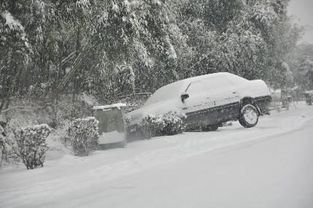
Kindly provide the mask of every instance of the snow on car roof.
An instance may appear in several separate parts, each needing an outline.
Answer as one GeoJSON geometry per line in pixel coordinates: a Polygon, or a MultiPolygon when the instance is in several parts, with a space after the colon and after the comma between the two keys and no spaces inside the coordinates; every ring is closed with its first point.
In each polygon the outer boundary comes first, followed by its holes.
{"type": "Polygon", "coordinates": [[[95,106],[91,109],[96,110],[106,110],[114,108],[121,109],[123,107],[125,107],[128,106],[124,103],[114,103],[116,104],[107,105],[99,106],[95,106]]]}
{"type": "Polygon", "coordinates": [[[218,73],[214,73],[202,75],[188,78],[177,81],[164,86],[159,89],[164,88],[171,86],[175,84],[179,84],[188,83],[204,79],[209,78],[225,78],[234,79],[232,78],[241,79],[245,79],[241,77],[234,74],[232,74],[228,72],[216,72],[218,73]]]}
{"type": "Polygon", "coordinates": [[[235,77],[240,79],[244,79],[236,75],[226,72],[217,72],[219,73],[215,73],[197,76],[184,79],[171,83],[162,87],[155,91],[145,104],[145,105],[149,105],[152,103],[156,103],[163,100],[171,98],[183,92],[188,86],[190,82],[193,82],[209,78],[227,78],[232,79],[235,77]]]}
{"type": "Polygon", "coordinates": [[[194,81],[201,80],[207,78],[225,78],[225,77],[229,78],[238,77],[237,75],[232,74],[228,72],[217,72],[219,73],[214,73],[202,75],[188,78],[180,80],[177,81],[164,86],[159,89],[171,86],[176,84],[183,83],[188,83],[194,81]]]}
{"type": "Polygon", "coordinates": [[[210,76],[210,78],[225,77],[225,76],[230,77],[237,76],[228,72],[217,72],[219,73],[214,73],[202,75],[188,78],[181,80],[179,81],[195,81],[200,80],[205,78],[209,78],[210,76]]]}
{"type": "Polygon", "coordinates": [[[231,73],[227,72],[216,72],[218,73],[214,73],[202,75],[188,78],[180,80],[177,81],[164,86],[161,88],[166,87],[168,87],[175,84],[182,83],[188,83],[204,79],[209,78],[225,78],[232,79],[237,78],[235,79],[240,79],[244,80],[245,79],[241,77],[231,73]]]}

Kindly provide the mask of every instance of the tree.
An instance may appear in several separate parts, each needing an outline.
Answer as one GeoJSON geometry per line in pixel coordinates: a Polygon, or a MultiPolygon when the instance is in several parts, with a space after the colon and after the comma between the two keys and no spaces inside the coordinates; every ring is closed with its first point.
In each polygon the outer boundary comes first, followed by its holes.
{"type": "Polygon", "coordinates": [[[95,95],[102,102],[108,103],[118,100],[120,96],[131,95],[135,92],[152,92],[158,88],[176,80],[198,75],[222,71],[228,71],[251,79],[262,78],[273,84],[283,83],[285,78],[280,76],[284,70],[282,66],[288,54],[295,45],[300,33],[299,27],[291,24],[286,12],[288,0],[180,0],[165,1],[161,0],[106,0],[72,0],[68,1],[56,0],[3,0],[0,5],[1,9],[0,24],[0,62],[1,84],[0,88],[1,100],[0,109],[7,108],[11,97],[26,96],[30,99],[49,98],[48,102],[57,101],[61,95],[71,94],[74,102],[80,93],[95,95]]]}
{"type": "Polygon", "coordinates": [[[28,60],[31,54],[31,46],[30,48],[28,37],[26,36],[25,29],[19,20],[15,18],[9,10],[6,10],[6,8],[14,9],[15,5],[13,3],[9,4],[1,3],[0,24],[0,88],[0,111],[8,107],[10,101],[10,97],[14,95],[19,93],[21,89],[20,85],[21,81],[21,76],[24,70],[24,65],[28,65],[28,60]]]}
{"type": "Polygon", "coordinates": [[[313,89],[312,83],[313,81],[311,73],[312,69],[313,53],[313,45],[311,44],[300,44],[290,53],[288,55],[287,62],[290,67],[290,69],[294,75],[296,84],[302,88],[304,90],[308,90],[313,89]]]}
{"type": "Polygon", "coordinates": [[[188,44],[193,47],[195,52],[193,61],[191,74],[195,75],[220,71],[227,71],[238,74],[250,79],[262,78],[273,83],[280,82],[279,75],[281,74],[280,67],[285,60],[286,56],[295,45],[300,33],[299,28],[291,24],[286,11],[288,0],[254,1],[228,1],[218,0],[204,1],[200,0],[196,1],[190,1],[186,0],[181,3],[182,14],[179,18],[181,27],[184,32],[188,37],[188,44]]]}
{"type": "Polygon", "coordinates": [[[302,81],[301,86],[306,90],[312,90],[313,88],[313,60],[311,60],[305,59],[300,65],[298,69],[299,74],[300,78],[302,81]]]}

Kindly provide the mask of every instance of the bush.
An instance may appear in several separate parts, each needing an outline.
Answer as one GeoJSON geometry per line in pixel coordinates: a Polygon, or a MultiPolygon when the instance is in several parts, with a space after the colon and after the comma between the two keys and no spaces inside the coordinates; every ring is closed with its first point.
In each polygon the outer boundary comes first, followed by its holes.
{"type": "Polygon", "coordinates": [[[180,115],[175,112],[170,112],[164,115],[163,116],[163,120],[164,126],[161,132],[163,136],[164,135],[173,135],[182,133],[186,128],[185,121],[184,123],[185,117],[184,115],[180,115]]]}
{"type": "Polygon", "coordinates": [[[16,145],[15,138],[13,132],[9,131],[7,125],[3,126],[0,121],[0,156],[1,154],[0,163],[0,168],[4,163],[4,165],[12,163],[17,163],[21,162],[20,158],[16,153],[16,145]]]}
{"type": "Polygon", "coordinates": [[[95,150],[98,143],[99,134],[98,133],[98,120],[95,119],[97,118],[91,117],[86,117],[88,118],[78,119],[74,120],[71,124],[67,131],[67,133],[71,141],[72,146],[74,153],[74,155],[79,156],[87,156],[91,150],[95,150]]]}
{"type": "Polygon", "coordinates": [[[174,135],[177,134],[182,133],[185,129],[186,127],[184,121],[184,116],[177,113],[178,112],[172,112],[172,111],[160,116],[152,116],[150,115],[144,118],[140,126],[142,130],[142,132],[145,138],[150,138],[156,136],[174,135]]]}
{"type": "Polygon", "coordinates": [[[2,164],[2,162],[4,158],[5,152],[5,135],[6,137],[4,130],[4,129],[0,123],[0,155],[1,153],[0,158],[0,167],[2,164]]]}
{"type": "Polygon", "coordinates": [[[46,144],[46,139],[50,133],[51,131],[50,127],[45,124],[41,124],[43,125],[36,125],[32,127],[23,128],[16,132],[15,133],[16,142],[17,146],[17,150],[15,150],[16,154],[21,158],[27,169],[33,169],[39,167],[43,167],[43,165],[45,158],[45,154],[48,149],[47,142],[46,144]]]}

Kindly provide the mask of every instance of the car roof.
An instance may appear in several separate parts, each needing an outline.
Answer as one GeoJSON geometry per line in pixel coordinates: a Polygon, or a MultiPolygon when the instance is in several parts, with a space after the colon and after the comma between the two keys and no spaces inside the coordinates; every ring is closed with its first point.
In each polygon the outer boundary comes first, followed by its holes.
{"type": "Polygon", "coordinates": [[[188,87],[190,83],[211,78],[228,78],[232,79],[235,77],[239,77],[235,75],[227,72],[217,72],[219,73],[215,73],[197,76],[188,78],[171,83],[160,88],[154,92],[150,98],[146,101],[145,105],[158,102],[166,96],[166,97],[170,97],[174,94],[176,94],[181,91],[185,91],[188,87]]]}
{"type": "Polygon", "coordinates": [[[228,72],[216,72],[218,73],[214,73],[202,75],[188,78],[180,80],[177,81],[164,86],[162,88],[168,87],[172,85],[187,83],[188,83],[192,82],[209,78],[224,78],[226,77],[231,78],[238,75],[235,75],[228,72]]]}
{"type": "Polygon", "coordinates": [[[235,75],[228,72],[216,72],[218,73],[214,73],[202,75],[188,78],[187,78],[180,81],[195,81],[204,79],[209,78],[214,78],[223,77],[228,76],[226,77],[231,77],[235,76],[235,75]]]}

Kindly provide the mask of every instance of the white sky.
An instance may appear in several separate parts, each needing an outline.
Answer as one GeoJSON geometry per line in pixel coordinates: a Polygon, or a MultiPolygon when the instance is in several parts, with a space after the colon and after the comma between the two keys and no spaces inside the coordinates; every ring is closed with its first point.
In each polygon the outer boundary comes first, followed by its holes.
{"type": "Polygon", "coordinates": [[[290,0],[289,8],[288,9],[289,15],[291,15],[295,17],[295,21],[304,26],[305,26],[306,30],[303,39],[304,42],[308,42],[313,44],[313,0],[290,0]]]}

